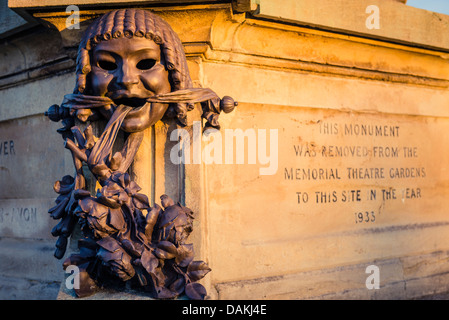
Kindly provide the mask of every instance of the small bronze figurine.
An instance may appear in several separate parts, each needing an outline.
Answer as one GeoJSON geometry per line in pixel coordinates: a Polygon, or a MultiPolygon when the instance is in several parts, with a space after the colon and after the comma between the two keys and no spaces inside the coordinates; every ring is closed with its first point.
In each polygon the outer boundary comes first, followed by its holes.
{"type": "Polygon", "coordinates": [[[74,176],[66,176],[55,183],[54,190],[59,194],[54,207],[48,210],[52,217],[61,221],[52,229],[52,235],[57,237],[55,256],[60,259],[64,256],[68,240],[76,224],[80,224],[84,237],[78,241],[79,252],[67,258],[62,266],[77,265],[80,270],[81,287],[75,290],[77,296],[82,297],[92,294],[101,287],[111,285],[122,287],[127,282],[133,287],[141,288],[157,298],[174,298],[184,293],[191,299],[204,299],[207,290],[197,282],[211,270],[204,261],[194,261],[193,245],[185,242],[192,230],[193,212],[165,195],[161,197],[162,207],[156,204],[152,208],[146,195],[139,193],[140,187],[131,179],[127,171],[133,160],[143,138],[143,130],[153,125],[165,115],[175,117],[180,125],[186,125],[186,113],[194,108],[194,103],[200,103],[208,126],[219,127],[218,116],[221,111],[231,112],[237,104],[229,97],[219,98],[211,89],[193,88],[182,44],[177,35],[164,20],[147,10],[122,9],[109,12],[94,21],[87,29],[80,44],[77,58],[76,85],[74,92],[65,96],[61,105],[52,105],[45,114],[53,121],[62,121],[63,127],[57,131],[65,138],[65,147],[71,151],[75,168],[74,176]],[[75,118],[82,122],[105,118],[108,122],[100,138],[94,137],[91,125],[82,132],[75,124],[75,118]],[[102,187],[93,195],[87,190],[83,169],[84,162],[102,187]],[[119,130],[127,132],[128,136],[121,151],[111,154],[119,130]]]}

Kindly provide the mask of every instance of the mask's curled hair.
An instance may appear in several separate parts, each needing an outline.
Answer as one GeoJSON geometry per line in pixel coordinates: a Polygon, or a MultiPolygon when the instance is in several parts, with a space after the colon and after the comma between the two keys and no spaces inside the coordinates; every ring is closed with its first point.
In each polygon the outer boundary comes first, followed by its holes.
{"type": "MultiPolygon", "coordinates": [[[[189,73],[186,59],[182,44],[178,36],[172,29],[168,23],[158,16],[147,10],[135,9],[120,9],[111,11],[96,19],[87,29],[82,38],[78,51],[76,66],[76,85],[74,93],[80,93],[89,94],[90,89],[87,85],[87,78],[91,70],[90,56],[90,52],[95,45],[102,41],[107,41],[114,38],[126,37],[129,38],[135,37],[146,38],[153,41],[160,46],[162,55],[164,56],[166,69],[169,71],[169,81],[171,85],[171,92],[184,89],[192,88],[192,82],[189,73]]],[[[176,117],[181,124],[186,125],[186,113],[193,108],[193,104],[179,103],[171,103],[166,113],[167,116],[176,117]]]]}

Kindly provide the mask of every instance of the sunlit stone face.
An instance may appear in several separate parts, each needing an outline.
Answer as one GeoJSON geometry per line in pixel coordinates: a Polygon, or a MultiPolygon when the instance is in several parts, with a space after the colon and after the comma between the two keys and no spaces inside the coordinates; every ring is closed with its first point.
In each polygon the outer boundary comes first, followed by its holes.
{"type": "MultiPolygon", "coordinates": [[[[113,100],[116,105],[124,104],[133,108],[126,117],[122,125],[122,129],[128,132],[135,132],[144,130],[154,124],[161,119],[168,107],[169,104],[149,103],[145,100],[152,96],[167,93],[171,91],[168,72],[165,66],[159,45],[150,39],[136,37],[130,38],[122,37],[100,42],[91,52],[91,61],[92,69],[89,80],[93,95],[104,96],[113,100]]],[[[101,109],[102,114],[109,119],[112,114],[113,110],[101,109]]]]}

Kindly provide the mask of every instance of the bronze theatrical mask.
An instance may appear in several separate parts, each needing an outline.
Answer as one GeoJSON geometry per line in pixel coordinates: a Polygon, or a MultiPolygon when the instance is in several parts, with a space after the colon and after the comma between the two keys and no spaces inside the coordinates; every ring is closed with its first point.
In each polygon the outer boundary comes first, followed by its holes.
{"type": "Polygon", "coordinates": [[[175,117],[179,125],[186,125],[186,113],[198,103],[202,106],[202,117],[206,119],[206,126],[219,127],[218,116],[221,111],[231,112],[236,104],[230,97],[219,98],[211,89],[193,88],[182,45],[177,35],[165,21],[147,10],[121,9],[107,13],[93,22],[84,34],[78,51],[76,75],[77,79],[74,93],[66,95],[61,105],[52,105],[45,114],[53,121],[62,121],[63,127],[57,131],[65,138],[65,147],[71,151],[75,167],[75,176],[65,176],[54,184],[54,190],[59,194],[54,207],[48,210],[52,217],[60,220],[51,233],[57,238],[55,255],[59,260],[64,256],[68,240],[78,222],[84,235],[78,242],[79,252],[65,259],[64,266],[77,265],[80,270],[81,287],[74,290],[79,297],[87,296],[104,286],[124,287],[125,283],[134,288],[141,288],[157,298],[174,298],[184,293],[191,299],[203,299],[207,293],[204,287],[197,282],[211,270],[204,261],[194,261],[193,245],[185,243],[192,230],[193,212],[165,195],[161,196],[161,206],[156,204],[151,208],[147,196],[137,192],[141,189],[130,177],[127,171],[143,139],[143,130],[153,125],[164,116],[175,117]],[[93,121],[103,118],[109,121],[99,138],[94,137],[91,125],[82,131],[75,124],[75,118],[82,122],[93,121]],[[87,189],[82,163],[86,165],[101,186],[93,197],[87,189]],[[127,132],[127,138],[121,151],[111,154],[119,130],[127,132]]]}

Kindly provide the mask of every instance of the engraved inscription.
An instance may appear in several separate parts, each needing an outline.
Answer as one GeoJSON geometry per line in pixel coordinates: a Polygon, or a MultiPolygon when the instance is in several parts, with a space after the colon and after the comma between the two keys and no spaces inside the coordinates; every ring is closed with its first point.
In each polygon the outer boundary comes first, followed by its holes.
{"type": "Polygon", "coordinates": [[[35,199],[0,199],[0,237],[35,238],[50,238],[49,233],[56,223],[50,216],[47,208],[55,200],[52,198],[37,198],[35,199]]]}
{"type": "Polygon", "coordinates": [[[11,223],[15,222],[24,223],[32,223],[37,221],[37,207],[13,207],[11,208],[0,208],[0,223],[11,223]]]}
{"type": "Polygon", "coordinates": [[[8,156],[15,155],[16,153],[14,147],[14,141],[12,140],[7,140],[1,141],[0,139],[0,157],[3,156],[8,156]]]}
{"type": "Polygon", "coordinates": [[[427,195],[419,183],[428,179],[428,171],[425,163],[421,158],[422,151],[414,142],[410,134],[414,130],[407,124],[389,124],[378,121],[374,123],[326,121],[319,120],[314,122],[310,120],[305,122],[312,125],[312,135],[302,135],[295,139],[288,152],[288,158],[294,160],[285,165],[282,172],[284,181],[297,185],[297,191],[290,197],[297,205],[308,209],[324,207],[329,210],[333,204],[356,204],[351,215],[346,216],[356,224],[369,224],[376,223],[387,202],[401,201],[403,203],[410,200],[417,201],[427,195]]]}

